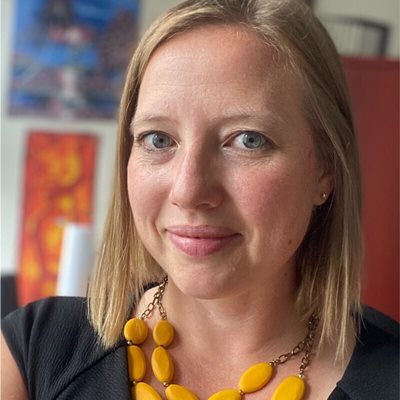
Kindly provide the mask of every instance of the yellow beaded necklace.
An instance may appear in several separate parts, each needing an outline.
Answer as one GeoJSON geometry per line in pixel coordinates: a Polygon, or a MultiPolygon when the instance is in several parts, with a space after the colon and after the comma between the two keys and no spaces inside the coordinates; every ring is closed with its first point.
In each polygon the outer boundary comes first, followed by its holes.
{"type": "MultiPolygon", "coordinates": [[[[160,394],[151,386],[143,381],[146,373],[146,359],[143,350],[139,347],[146,339],[148,335],[148,327],[145,321],[152,313],[155,307],[158,307],[161,318],[153,329],[153,339],[156,345],[151,357],[151,365],[154,376],[165,388],[165,393],[167,400],[199,400],[195,394],[185,387],[172,383],[174,372],[174,366],[173,361],[167,349],[174,339],[174,329],[167,319],[167,315],[162,303],[162,299],[168,280],[167,276],[159,285],[158,289],[154,296],[153,300],[139,318],[133,318],[127,321],[124,327],[124,336],[127,342],[127,351],[129,376],[132,386],[132,400],[162,400],[160,394]]],[[[280,383],[272,396],[272,400],[301,400],[305,391],[305,384],[304,377],[306,368],[309,366],[311,353],[318,321],[318,317],[312,316],[308,323],[308,332],[305,338],[294,347],[290,352],[283,354],[269,362],[262,362],[251,366],[241,375],[237,388],[222,390],[212,395],[208,400],[243,400],[244,395],[261,390],[270,380],[276,367],[299,354],[304,353],[299,369],[298,375],[290,376],[286,378],[280,383]]]]}

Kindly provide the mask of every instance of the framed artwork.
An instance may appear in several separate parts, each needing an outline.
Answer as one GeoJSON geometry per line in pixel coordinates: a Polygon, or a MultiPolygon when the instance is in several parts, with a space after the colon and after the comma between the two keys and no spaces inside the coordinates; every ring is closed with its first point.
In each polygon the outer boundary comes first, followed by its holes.
{"type": "Polygon", "coordinates": [[[12,59],[11,84],[9,92],[9,114],[14,115],[33,115],[51,117],[87,118],[113,118],[116,114],[127,65],[138,39],[138,22],[139,0],[15,0],[14,41],[12,59]]]}
{"type": "Polygon", "coordinates": [[[56,285],[59,267],[63,228],[67,222],[86,223],[92,223],[94,177],[97,136],[72,132],[60,133],[32,131],[28,134],[25,167],[25,174],[23,192],[23,207],[17,279],[18,304],[22,305],[35,300],[55,294],[56,285]]]}

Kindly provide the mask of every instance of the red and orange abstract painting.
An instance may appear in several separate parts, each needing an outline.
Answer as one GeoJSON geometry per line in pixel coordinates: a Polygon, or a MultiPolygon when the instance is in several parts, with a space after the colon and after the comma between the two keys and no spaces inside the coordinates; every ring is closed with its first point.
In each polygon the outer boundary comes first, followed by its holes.
{"type": "Polygon", "coordinates": [[[35,132],[28,134],[23,193],[23,208],[17,281],[18,301],[20,305],[48,296],[55,294],[62,239],[63,227],[67,222],[91,223],[93,210],[93,194],[95,167],[96,145],[96,136],[88,134],[45,132],[35,132]]]}

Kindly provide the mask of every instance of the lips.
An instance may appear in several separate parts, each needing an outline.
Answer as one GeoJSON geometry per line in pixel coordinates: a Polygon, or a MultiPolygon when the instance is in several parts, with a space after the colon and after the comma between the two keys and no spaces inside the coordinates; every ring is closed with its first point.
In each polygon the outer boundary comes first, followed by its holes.
{"type": "Polygon", "coordinates": [[[188,226],[171,226],[166,229],[168,237],[174,246],[184,253],[193,257],[204,257],[210,255],[223,249],[239,238],[240,234],[224,227],[203,225],[199,226],[188,226]]]}

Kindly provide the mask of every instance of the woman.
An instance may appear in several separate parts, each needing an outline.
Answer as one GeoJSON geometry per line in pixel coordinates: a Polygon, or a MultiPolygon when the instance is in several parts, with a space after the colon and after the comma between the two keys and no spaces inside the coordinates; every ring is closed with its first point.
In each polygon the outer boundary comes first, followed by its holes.
{"type": "Polygon", "coordinates": [[[181,3],[153,24],[134,54],[127,76],[121,107],[115,188],[98,265],[92,280],[89,295],[89,323],[86,316],[86,303],[81,299],[50,299],[31,305],[8,318],[3,325],[8,376],[4,389],[20,398],[61,399],[89,398],[136,399],[266,399],[394,399],[396,395],[396,328],[377,312],[371,311],[375,320],[360,320],[360,272],[362,260],[360,221],[360,177],[355,136],[344,77],[336,50],[324,29],[306,6],[294,0],[199,0],[181,3]]]}

